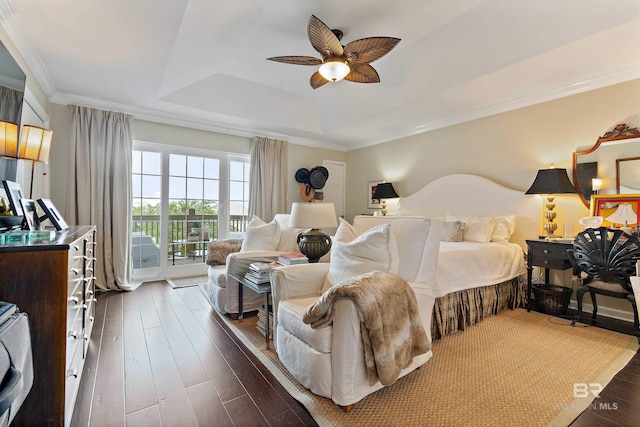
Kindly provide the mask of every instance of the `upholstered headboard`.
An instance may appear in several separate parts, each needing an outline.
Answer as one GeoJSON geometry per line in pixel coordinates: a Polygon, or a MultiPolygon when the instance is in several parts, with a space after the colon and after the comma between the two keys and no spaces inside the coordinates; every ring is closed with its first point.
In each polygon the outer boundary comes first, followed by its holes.
{"type": "Polygon", "coordinates": [[[412,195],[399,199],[397,215],[414,215],[432,217],[444,217],[449,213],[456,215],[488,216],[493,215],[515,215],[515,230],[510,241],[518,244],[526,251],[526,239],[534,239],[538,237],[541,228],[542,204],[540,197],[532,195],[525,195],[523,191],[517,191],[503,186],[489,179],[475,175],[465,174],[454,174],[439,178],[429,183],[412,195]]]}

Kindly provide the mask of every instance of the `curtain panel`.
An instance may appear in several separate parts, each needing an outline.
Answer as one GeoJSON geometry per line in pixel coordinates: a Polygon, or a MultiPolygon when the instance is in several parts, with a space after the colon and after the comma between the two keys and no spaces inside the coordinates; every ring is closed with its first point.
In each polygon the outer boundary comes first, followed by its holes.
{"type": "Polygon", "coordinates": [[[130,129],[133,116],[122,113],[106,111],[71,105],[72,121],[72,135],[66,211],[69,224],[97,225],[96,267],[95,272],[98,288],[105,290],[133,290],[137,284],[131,282],[131,271],[129,233],[131,226],[131,184],[132,142],[130,129]]]}
{"type": "Polygon", "coordinates": [[[262,137],[254,137],[252,144],[250,159],[249,206],[248,212],[249,220],[255,215],[267,222],[271,221],[277,213],[287,213],[287,204],[288,142],[262,137]]]}

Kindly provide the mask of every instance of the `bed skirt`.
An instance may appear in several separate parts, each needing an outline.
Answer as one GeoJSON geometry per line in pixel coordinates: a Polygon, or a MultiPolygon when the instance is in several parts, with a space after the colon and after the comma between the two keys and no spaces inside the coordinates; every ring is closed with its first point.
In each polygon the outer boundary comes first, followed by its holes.
{"type": "Polygon", "coordinates": [[[431,333],[433,341],[447,335],[450,335],[458,331],[463,331],[469,326],[476,324],[484,318],[497,314],[501,310],[507,308],[525,307],[526,297],[526,277],[522,275],[498,284],[455,292],[436,299],[432,319],[431,333]]]}

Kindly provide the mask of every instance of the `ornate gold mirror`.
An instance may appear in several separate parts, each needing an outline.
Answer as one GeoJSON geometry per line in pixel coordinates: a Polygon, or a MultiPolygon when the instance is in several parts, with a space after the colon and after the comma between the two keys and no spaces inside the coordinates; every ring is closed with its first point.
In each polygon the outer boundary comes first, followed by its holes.
{"type": "Polygon", "coordinates": [[[594,146],[584,150],[578,150],[573,153],[573,182],[585,207],[590,207],[590,197],[599,191],[603,193],[640,193],[639,187],[640,161],[640,131],[636,128],[631,128],[625,124],[617,124],[615,128],[598,138],[594,146]],[[602,180],[602,186],[601,190],[595,190],[592,183],[592,178],[598,178],[602,180]]]}

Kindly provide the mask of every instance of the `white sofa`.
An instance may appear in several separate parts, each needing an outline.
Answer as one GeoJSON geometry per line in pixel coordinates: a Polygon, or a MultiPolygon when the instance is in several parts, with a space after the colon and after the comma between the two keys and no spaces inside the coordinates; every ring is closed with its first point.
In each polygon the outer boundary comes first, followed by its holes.
{"type": "MultiPolygon", "coordinates": [[[[352,300],[340,299],[334,307],[333,325],[315,329],[301,321],[306,308],[318,300],[331,264],[309,264],[283,267],[272,270],[271,276],[274,310],[275,342],[279,358],[292,375],[303,385],[315,394],[329,398],[346,409],[369,394],[383,387],[380,381],[370,387],[366,370],[358,312],[352,300]]],[[[439,221],[421,217],[390,217],[356,216],[352,227],[363,232],[377,225],[390,223],[390,231],[397,241],[399,260],[398,275],[407,281],[415,293],[423,326],[430,341],[430,326],[435,297],[436,270],[442,226],[439,221]]],[[[400,373],[404,376],[428,361],[432,355],[430,351],[414,358],[412,363],[400,373]]]]}
{"type": "MultiPolygon", "coordinates": [[[[275,261],[280,253],[298,251],[297,238],[300,230],[288,227],[290,214],[278,214],[273,218],[278,224],[278,231],[274,238],[273,245],[274,250],[259,250],[241,251],[228,255],[226,263],[222,265],[208,266],[208,283],[207,288],[210,301],[213,307],[222,314],[231,314],[234,318],[238,311],[238,289],[239,283],[231,278],[230,274],[235,273],[242,275],[247,272],[251,263],[259,261],[275,261]]],[[[263,304],[263,295],[257,294],[246,287],[243,291],[243,312],[258,310],[263,304]]]]}

